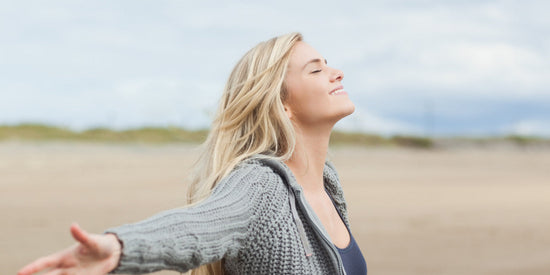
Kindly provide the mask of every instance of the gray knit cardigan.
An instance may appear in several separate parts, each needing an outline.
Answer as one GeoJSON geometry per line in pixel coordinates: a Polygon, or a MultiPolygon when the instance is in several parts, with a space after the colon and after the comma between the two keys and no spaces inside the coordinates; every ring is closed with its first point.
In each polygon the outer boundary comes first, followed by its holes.
{"type": "MultiPolygon", "coordinates": [[[[218,183],[209,198],[193,207],[169,210],[134,224],[129,224],[107,230],[107,232],[116,234],[123,244],[123,249],[119,265],[112,273],[125,273],[140,274],[163,270],[172,270],[185,272],[198,266],[223,259],[223,264],[226,274],[345,274],[340,256],[315,213],[306,201],[302,189],[288,167],[282,162],[260,156],[256,156],[240,164],[225,178],[218,183]]],[[[344,222],[349,227],[345,202],[336,171],[331,164],[327,162],[323,173],[325,186],[344,222]]]]}

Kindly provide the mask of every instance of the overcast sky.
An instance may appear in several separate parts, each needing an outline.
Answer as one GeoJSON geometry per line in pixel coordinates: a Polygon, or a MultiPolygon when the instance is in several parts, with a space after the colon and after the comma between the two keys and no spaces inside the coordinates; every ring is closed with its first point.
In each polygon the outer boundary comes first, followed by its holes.
{"type": "Polygon", "coordinates": [[[493,135],[516,134],[550,136],[550,1],[470,1],[466,0],[338,1],[241,1],[237,4],[224,1],[68,1],[3,1],[0,10],[0,124],[14,124],[24,122],[41,122],[78,129],[97,127],[127,128],[145,126],[180,126],[190,128],[207,128],[229,73],[242,54],[259,42],[280,34],[297,31],[327,59],[330,65],[345,71],[344,85],[357,107],[355,114],[337,124],[340,129],[372,132],[380,134],[461,135],[493,135]]]}

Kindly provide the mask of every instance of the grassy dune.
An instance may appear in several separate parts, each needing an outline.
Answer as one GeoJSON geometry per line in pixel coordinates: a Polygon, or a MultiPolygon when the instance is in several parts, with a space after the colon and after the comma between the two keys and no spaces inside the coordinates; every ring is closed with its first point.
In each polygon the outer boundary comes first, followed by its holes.
{"type": "MultiPolygon", "coordinates": [[[[179,143],[200,143],[205,140],[209,130],[197,130],[193,131],[175,127],[147,127],[123,130],[116,130],[105,128],[94,128],[82,131],[75,131],[71,129],[41,124],[21,124],[17,125],[8,125],[0,126],[0,141],[11,140],[34,141],[73,141],[123,143],[143,143],[156,144],[179,143]]],[[[451,138],[438,138],[434,139],[417,136],[394,136],[388,137],[372,134],[334,131],[330,140],[332,145],[344,145],[404,147],[427,149],[437,147],[491,146],[498,145],[503,145],[521,147],[550,147],[550,139],[521,136],[513,136],[478,138],[455,137],[451,138]]]]}
{"type": "Polygon", "coordinates": [[[142,143],[200,143],[206,138],[208,131],[206,130],[191,131],[179,128],[173,127],[162,128],[158,127],[147,127],[136,129],[121,130],[119,131],[106,128],[94,128],[83,131],[75,131],[65,128],[39,124],[21,124],[13,126],[0,126],[0,140],[16,140],[39,141],[59,140],[64,141],[110,142],[117,143],[137,142],[142,143]]]}

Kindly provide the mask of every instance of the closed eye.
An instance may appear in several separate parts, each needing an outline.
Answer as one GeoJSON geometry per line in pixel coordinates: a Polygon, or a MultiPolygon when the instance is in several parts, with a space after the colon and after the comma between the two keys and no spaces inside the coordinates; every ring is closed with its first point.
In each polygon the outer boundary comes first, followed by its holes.
{"type": "Polygon", "coordinates": [[[318,69],[311,72],[312,73],[318,73],[322,71],[321,69],[318,69]]]}

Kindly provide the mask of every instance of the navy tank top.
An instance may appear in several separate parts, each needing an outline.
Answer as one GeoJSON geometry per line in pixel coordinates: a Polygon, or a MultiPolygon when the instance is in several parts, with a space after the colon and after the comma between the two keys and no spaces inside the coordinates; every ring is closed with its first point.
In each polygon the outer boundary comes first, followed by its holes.
{"type": "Polygon", "coordinates": [[[344,265],[344,269],[347,275],[367,275],[367,269],[366,262],[355,240],[350,231],[350,242],[346,248],[341,249],[336,247],[340,255],[344,265]]]}
{"type": "MultiPolygon", "coordinates": [[[[343,263],[346,275],[367,275],[367,267],[366,262],[359,247],[354,238],[350,230],[346,225],[350,237],[350,241],[347,247],[341,249],[335,246],[339,253],[343,263]]],[[[337,208],[332,198],[328,192],[327,193],[333,203],[334,207],[337,208]]],[[[339,211],[337,211],[340,217],[343,222],[343,219],[339,211]]]]}

